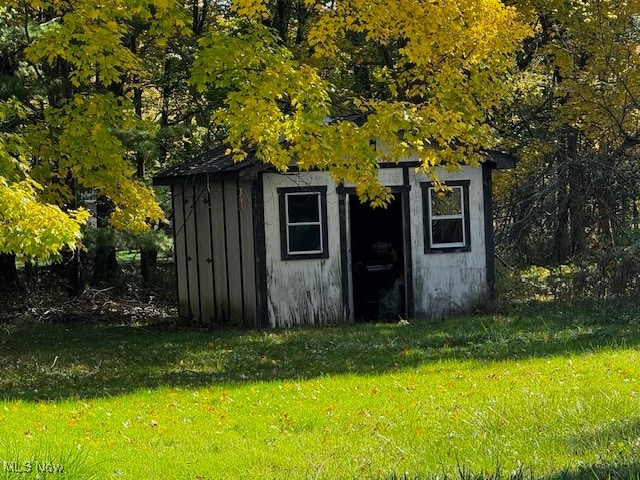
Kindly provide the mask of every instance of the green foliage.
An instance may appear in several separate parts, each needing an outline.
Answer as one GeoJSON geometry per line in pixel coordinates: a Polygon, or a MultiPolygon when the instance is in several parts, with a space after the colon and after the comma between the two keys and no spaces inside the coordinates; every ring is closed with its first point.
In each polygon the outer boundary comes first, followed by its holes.
{"type": "Polygon", "coordinates": [[[162,252],[169,252],[173,247],[173,240],[172,236],[161,230],[152,230],[136,235],[129,235],[129,238],[125,244],[131,248],[140,248],[162,252]]]}
{"type": "Polygon", "coordinates": [[[58,0],[7,1],[3,6],[2,34],[12,46],[1,53],[18,67],[8,71],[14,93],[28,114],[4,128],[22,142],[25,172],[42,185],[41,200],[65,211],[75,209],[78,196],[89,189],[109,198],[115,207],[109,221],[117,229],[141,233],[163,217],[151,191],[136,176],[145,163],[155,166],[201,150],[224,137],[237,160],[245,157],[247,148],[255,149],[257,157],[283,171],[295,163],[302,169],[328,169],[337,182],[353,182],[360,197],[383,205],[391,195],[377,180],[378,161],[416,155],[427,172],[437,165],[478,164],[478,152],[496,140],[486,123],[491,111],[505,100],[516,45],[528,32],[514,12],[496,0],[468,0],[456,3],[341,3],[332,9],[311,1],[300,3],[295,35],[288,35],[280,3],[238,0],[228,5],[139,0],[65,2],[58,0]],[[362,64],[363,54],[376,61],[366,75],[378,85],[371,90],[362,79],[334,87],[331,79],[353,77],[351,64],[362,64]],[[364,124],[326,121],[344,110],[363,114],[364,124]],[[371,148],[374,137],[382,148],[371,148]],[[150,141],[158,134],[155,148],[150,141]]]}
{"type": "MultiPolygon", "coordinates": [[[[213,120],[224,123],[229,130],[229,139],[235,159],[242,160],[246,154],[243,148],[245,141],[257,147],[256,157],[285,171],[299,151],[280,144],[284,141],[297,141],[301,137],[309,141],[315,140],[312,134],[329,114],[327,85],[314,69],[296,62],[287,48],[280,46],[277,39],[269,30],[258,25],[238,25],[224,21],[199,41],[201,47],[193,67],[192,83],[202,92],[210,83],[220,88],[231,90],[226,98],[226,108],[215,116],[213,120]]],[[[318,148],[317,141],[305,146],[310,150],[318,148]]]]}
{"type": "Polygon", "coordinates": [[[499,295],[506,301],[515,303],[532,299],[600,299],[637,301],[640,294],[640,284],[638,280],[640,273],[640,238],[635,230],[622,237],[613,245],[595,246],[583,254],[573,257],[570,263],[551,266],[534,265],[519,269],[508,270],[504,265],[498,265],[499,295]]]}
{"type": "Polygon", "coordinates": [[[17,203],[21,194],[25,204],[23,208],[14,208],[13,216],[0,219],[3,224],[9,221],[17,223],[21,238],[5,242],[3,249],[27,255],[50,256],[63,246],[75,247],[79,239],[79,225],[87,216],[75,212],[79,195],[88,190],[107,197],[115,206],[109,220],[114,227],[131,232],[143,232],[164,216],[151,191],[136,174],[145,153],[151,151],[147,139],[156,132],[152,123],[143,121],[140,91],[151,81],[155,65],[138,53],[139,46],[143,44],[148,55],[158,54],[177,35],[188,35],[187,16],[178,3],[123,0],[106,4],[89,0],[75,3],[36,0],[27,2],[8,1],[3,4],[2,35],[9,42],[0,48],[2,63],[0,110],[12,114],[0,114],[0,180],[9,179],[2,195],[7,198],[11,194],[17,203]],[[48,234],[46,240],[38,240],[42,235],[33,229],[39,221],[48,234]],[[38,205],[43,205],[31,219],[22,217],[38,205]],[[24,239],[33,236],[37,249],[24,239]],[[22,181],[20,188],[10,184],[22,181]],[[42,220],[50,214],[51,221],[42,220]]]}
{"type": "Polygon", "coordinates": [[[532,266],[524,270],[520,275],[521,281],[526,283],[533,287],[533,290],[537,290],[537,295],[549,298],[565,298],[573,293],[573,279],[579,269],[574,265],[560,265],[553,268],[548,268],[540,266],[532,266]]]}
{"type": "Polygon", "coordinates": [[[73,203],[78,188],[92,190],[108,197],[116,206],[110,218],[112,225],[119,229],[140,232],[149,229],[148,223],[163,218],[163,214],[155,202],[152,191],[138,180],[134,180],[134,169],[127,160],[127,150],[118,136],[118,132],[140,127],[131,107],[110,93],[89,96],[75,95],[60,107],[47,109],[44,120],[30,127],[26,134],[26,140],[32,147],[31,153],[37,165],[32,168],[32,176],[40,182],[49,186],[44,195],[52,202],[65,204],[73,203]],[[69,177],[77,180],[71,184],[65,181],[69,177]]]}
{"type": "Polygon", "coordinates": [[[138,250],[142,248],[162,252],[166,252],[172,249],[173,245],[173,238],[165,232],[161,230],[150,230],[139,233],[124,232],[110,228],[100,228],[86,227],[83,233],[83,241],[86,248],[92,250],[97,247],[114,247],[118,249],[125,249],[138,250]]]}
{"type": "Polygon", "coordinates": [[[35,16],[42,9],[51,9],[56,15],[48,28],[29,45],[25,51],[26,59],[36,65],[48,65],[53,68],[59,61],[69,66],[69,79],[75,87],[96,85],[108,87],[132,78],[139,82],[148,76],[142,60],[130,47],[127,41],[133,26],[143,26],[148,41],[163,47],[176,32],[188,33],[185,15],[175,1],[120,0],[107,3],[91,0],[69,4],[55,0],[51,1],[35,1],[12,6],[16,9],[35,16]]]}

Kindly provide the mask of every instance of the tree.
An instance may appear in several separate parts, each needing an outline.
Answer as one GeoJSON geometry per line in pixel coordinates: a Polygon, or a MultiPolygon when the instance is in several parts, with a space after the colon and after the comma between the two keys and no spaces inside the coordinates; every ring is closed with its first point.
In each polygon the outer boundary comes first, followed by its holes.
{"type": "Polygon", "coordinates": [[[416,154],[426,172],[438,165],[478,164],[481,151],[498,140],[489,123],[493,113],[508,97],[515,50],[528,32],[515,11],[496,0],[463,0],[456,2],[395,1],[391,2],[354,0],[335,3],[310,0],[239,0],[234,2],[130,0],[68,2],[63,0],[4,0],[3,35],[11,35],[13,45],[2,52],[7,66],[0,101],[17,103],[25,113],[3,126],[5,134],[17,136],[24,147],[24,176],[34,180],[40,204],[55,205],[71,222],[82,192],[90,191],[107,200],[109,225],[121,229],[140,232],[163,216],[150,190],[140,179],[147,156],[145,140],[160,132],[156,158],[163,162],[224,139],[237,160],[245,157],[248,148],[255,149],[258,158],[283,170],[295,162],[301,168],[327,169],[338,182],[353,181],[361,198],[383,205],[391,194],[377,182],[378,162],[416,154]],[[346,113],[360,113],[363,122],[326,121],[346,113]],[[381,148],[373,148],[371,140],[377,139],[381,148]],[[177,148],[168,140],[180,138],[177,148]]]}
{"type": "MultiPolygon", "coordinates": [[[[82,192],[93,192],[111,206],[108,219],[112,227],[133,232],[148,230],[150,223],[162,219],[162,213],[148,187],[136,177],[136,157],[141,145],[131,142],[152,133],[155,127],[136,114],[136,93],[148,78],[145,66],[129,42],[135,26],[145,33],[135,32],[149,43],[161,44],[171,37],[173,30],[184,27],[184,17],[175,5],[141,1],[102,2],[88,1],[70,3],[53,0],[25,2],[9,1],[1,8],[5,11],[3,33],[13,39],[11,47],[3,52],[4,64],[9,67],[2,78],[3,105],[18,104],[23,115],[14,115],[11,122],[5,122],[5,133],[21,141],[24,171],[39,187],[38,200],[70,213],[76,211],[82,192]]],[[[73,248],[78,244],[66,240],[64,229],[58,229],[58,250],[63,244],[73,248]]],[[[29,255],[29,251],[14,242],[11,251],[29,255]]],[[[15,159],[16,152],[7,152],[8,158],[15,159]]],[[[20,210],[14,210],[15,215],[21,216],[20,210]]]]}
{"type": "Polygon", "coordinates": [[[40,202],[38,196],[43,187],[30,176],[29,168],[28,146],[19,127],[27,113],[19,101],[12,100],[12,96],[22,94],[21,86],[14,76],[20,66],[15,56],[15,51],[20,49],[20,42],[15,29],[11,27],[13,18],[8,8],[3,6],[0,9],[0,78],[0,263],[0,283],[2,287],[17,284],[14,253],[19,252],[28,257],[52,258],[64,247],[75,248],[80,239],[80,228],[87,217],[87,213],[80,210],[63,211],[55,205],[40,202]]]}
{"type": "Polygon", "coordinates": [[[637,160],[640,133],[638,111],[640,88],[640,71],[638,62],[640,1],[613,2],[604,0],[575,1],[563,0],[532,1],[512,1],[534,26],[535,36],[528,39],[519,60],[522,73],[519,97],[514,104],[520,108],[504,118],[511,120],[502,128],[521,154],[522,161],[514,176],[509,198],[503,204],[506,222],[505,237],[526,262],[563,262],[586,252],[589,244],[612,244],[637,217],[635,203],[640,193],[638,185],[640,170],[637,160]]]}
{"type": "Polygon", "coordinates": [[[479,164],[481,149],[491,146],[497,139],[488,124],[491,113],[506,97],[515,50],[529,30],[518,21],[517,13],[494,0],[468,0],[456,2],[386,1],[350,1],[331,3],[308,1],[290,4],[300,8],[294,35],[289,35],[291,9],[282,1],[240,0],[231,4],[233,16],[223,19],[202,38],[193,70],[192,83],[202,93],[213,85],[228,91],[224,107],[211,118],[226,128],[230,150],[238,160],[244,158],[247,147],[254,148],[258,158],[284,170],[295,161],[300,168],[328,169],[335,180],[354,182],[359,196],[376,204],[384,204],[390,193],[377,182],[378,159],[393,161],[417,152],[424,170],[431,171],[435,165],[455,166],[464,163],[479,164]],[[337,91],[330,82],[338,70],[343,76],[352,56],[372,50],[380,53],[381,63],[370,67],[370,75],[376,85],[375,89],[337,91]],[[345,109],[363,114],[364,124],[325,121],[345,109]],[[385,147],[375,150],[370,141],[375,138],[385,147]]]}
{"type": "MultiPolygon", "coordinates": [[[[39,202],[38,192],[43,188],[29,176],[29,167],[25,157],[27,149],[23,139],[17,134],[7,132],[0,128],[0,254],[2,257],[0,273],[0,284],[4,287],[17,284],[14,255],[18,252],[28,258],[39,258],[48,259],[56,257],[63,247],[75,249],[81,238],[80,227],[88,219],[88,212],[81,210],[70,210],[64,211],[55,205],[39,202]]],[[[12,122],[20,115],[20,107],[8,102],[0,106],[0,127],[12,122]]]]}

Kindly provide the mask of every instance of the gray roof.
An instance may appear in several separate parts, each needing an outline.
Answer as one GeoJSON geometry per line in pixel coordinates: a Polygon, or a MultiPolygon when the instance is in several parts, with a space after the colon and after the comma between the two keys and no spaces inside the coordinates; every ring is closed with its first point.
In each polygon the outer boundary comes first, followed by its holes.
{"type": "Polygon", "coordinates": [[[486,150],[482,152],[486,157],[489,161],[494,163],[496,169],[508,169],[515,168],[517,161],[517,157],[511,154],[494,150],[486,150]]]}
{"type": "MultiPolygon", "coordinates": [[[[169,185],[179,183],[193,182],[200,177],[214,175],[218,177],[243,178],[248,179],[254,178],[257,173],[269,170],[274,170],[274,167],[259,160],[254,156],[254,150],[250,151],[246,159],[239,162],[234,161],[233,156],[227,153],[228,146],[220,146],[181,164],[168,169],[154,176],[152,181],[156,185],[169,185]]],[[[483,151],[489,161],[498,169],[505,169],[514,168],[516,163],[516,157],[510,154],[493,150],[483,151]]]]}
{"type": "Polygon", "coordinates": [[[274,168],[260,161],[250,152],[245,160],[238,162],[234,161],[232,155],[226,153],[228,148],[227,146],[221,146],[213,149],[203,154],[183,163],[163,171],[153,177],[153,183],[156,185],[168,185],[193,181],[199,177],[207,175],[226,176],[238,178],[250,178],[258,172],[274,168]]]}

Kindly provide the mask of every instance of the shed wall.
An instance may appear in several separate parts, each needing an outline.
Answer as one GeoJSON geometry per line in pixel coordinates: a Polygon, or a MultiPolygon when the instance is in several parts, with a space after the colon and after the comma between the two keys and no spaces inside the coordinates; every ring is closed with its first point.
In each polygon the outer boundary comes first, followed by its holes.
{"type": "Polygon", "coordinates": [[[342,275],[340,249],[339,214],[338,197],[335,184],[325,172],[303,172],[290,175],[271,173],[263,175],[264,197],[264,218],[266,253],[266,283],[268,318],[270,326],[279,327],[288,327],[293,325],[339,323],[347,321],[342,295],[342,275]],[[282,260],[281,255],[280,222],[279,214],[278,188],[302,187],[307,186],[327,186],[328,258],[282,260]]]}
{"type": "MultiPolygon", "coordinates": [[[[287,175],[275,173],[263,173],[259,195],[255,195],[251,182],[242,180],[221,180],[173,185],[174,227],[180,316],[201,324],[259,326],[259,312],[272,327],[348,322],[348,263],[342,256],[340,218],[344,211],[344,195],[341,210],[336,185],[326,172],[300,172],[287,175]],[[283,260],[281,250],[281,233],[278,188],[326,186],[328,258],[283,260]]],[[[455,172],[438,171],[442,181],[469,180],[470,251],[425,253],[424,243],[423,202],[421,183],[432,180],[425,174],[416,172],[413,166],[401,162],[398,166],[380,169],[380,179],[385,186],[403,187],[408,201],[408,223],[407,228],[411,247],[406,270],[410,276],[407,286],[412,289],[411,304],[413,316],[438,318],[462,312],[485,301],[489,295],[486,243],[490,231],[485,230],[485,203],[482,168],[464,167],[455,172]]]]}
{"type": "Polygon", "coordinates": [[[186,238],[185,217],[185,199],[183,186],[179,185],[172,185],[172,203],[173,215],[174,237],[174,246],[177,284],[178,304],[178,313],[181,318],[190,318],[191,316],[189,297],[188,274],[189,263],[187,259],[187,249],[185,243],[186,238]]]}
{"type": "Polygon", "coordinates": [[[180,317],[199,323],[211,325],[230,325],[257,326],[256,276],[255,261],[252,196],[251,183],[247,181],[229,180],[218,180],[209,182],[187,183],[180,185],[173,185],[175,248],[180,317]]]}
{"type": "Polygon", "coordinates": [[[413,315],[417,317],[440,318],[467,311],[474,306],[482,304],[489,296],[487,269],[483,177],[483,169],[478,167],[464,166],[453,173],[438,167],[437,176],[443,182],[469,180],[469,208],[471,247],[469,252],[458,251],[425,253],[425,226],[423,220],[423,203],[421,183],[434,180],[428,175],[418,171],[413,165],[418,160],[414,158],[382,166],[378,177],[383,185],[390,187],[409,186],[409,224],[411,251],[411,267],[410,272],[413,291],[413,315]]]}
{"type": "Polygon", "coordinates": [[[412,236],[414,304],[414,316],[419,317],[441,318],[465,311],[486,301],[489,295],[489,289],[487,281],[487,271],[483,182],[482,168],[465,166],[454,172],[448,172],[439,168],[438,173],[441,180],[448,181],[469,180],[470,252],[447,252],[425,253],[424,245],[425,241],[421,182],[427,182],[431,180],[427,175],[410,170],[410,204],[412,236]]]}

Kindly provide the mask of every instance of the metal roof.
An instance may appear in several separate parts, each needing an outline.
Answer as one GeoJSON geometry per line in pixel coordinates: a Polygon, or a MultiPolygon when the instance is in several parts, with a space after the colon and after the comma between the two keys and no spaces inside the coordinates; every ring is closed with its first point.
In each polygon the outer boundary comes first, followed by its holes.
{"type": "MultiPolygon", "coordinates": [[[[220,146],[181,164],[168,169],[154,176],[152,181],[156,185],[169,185],[179,183],[193,182],[203,176],[225,176],[235,178],[253,178],[257,173],[269,170],[274,170],[274,167],[259,160],[255,157],[253,150],[249,152],[247,158],[239,162],[234,161],[233,156],[227,153],[228,146],[220,146]]],[[[516,157],[510,154],[493,150],[488,150],[483,152],[488,161],[492,162],[496,169],[505,169],[514,168],[516,163],[516,157]]]]}
{"type": "Polygon", "coordinates": [[[225,176],[229,176],[249,178],[259,171],[263,171],[273,168],[257,159],[251,151],[246,159],[239,162],[234,161],[233,156],[227,153],[228,146],[222,146],[213,149],[203,154],[183,163],[163,171],[153,177],[153,183],[156,185],[168,185],[193,181],[199,177],[207,175],[225,176]]]}
{"type": "Polygon", "coordinates": [[[517,157],[511,154],[494,150],[486,150],[482,152],[487,158],[490,162],[494,163],[496,169],[508,169],[515,168],[517,161],[517,157]]]}

